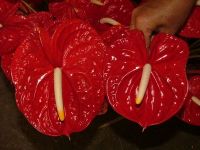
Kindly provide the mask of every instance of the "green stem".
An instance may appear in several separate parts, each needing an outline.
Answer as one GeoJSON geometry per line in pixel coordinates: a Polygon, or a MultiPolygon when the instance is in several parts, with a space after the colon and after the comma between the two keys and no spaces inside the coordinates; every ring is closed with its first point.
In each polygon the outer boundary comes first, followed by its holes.
{"type": "Polygon", "coordinates": [[[31,7],[28,3],[23,0],[21,2],[34,13],[38,12],[37,11],[31,7]]]}
{"type": "Polygon", "coordinates": [[[200,55],[196,55],[192,56],[189,56],[189,59],[195,59],[200,58],[200,55]]]}
{"type": "Polygon", "coordinates": [[[187,73],[192,74],[200,74],[200,70],[188,70],[187,73]]]}
{"type": "Polygon", "coordinates": [[[194,49],[195,48],[200,47],[200,40],[198,40],[194,42],[190,47],[190,49],[194,49]]]}
{"type": "Polygon", "coordinates": [[[99,126],[98,129],[101,129],[112,125],[113,124],[114,124],[124,119],[123,117],[118,117],[104,124],[99,126]]]}
{"type": "Polygon", "coordinates": [[[200,52],[200,48],[196,48],[198,49],[192,49],[190,52],[190,54],[194,54],[195,53],[200,52]]]}

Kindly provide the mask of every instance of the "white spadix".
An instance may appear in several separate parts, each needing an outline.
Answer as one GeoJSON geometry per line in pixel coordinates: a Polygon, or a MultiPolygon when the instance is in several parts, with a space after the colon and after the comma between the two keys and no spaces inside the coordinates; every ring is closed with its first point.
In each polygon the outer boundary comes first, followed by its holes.
{"type": "Polygon", "coordinates": [[[90,2],[96,5],[97,5],[101,6],[106,5],[100,1],[102,0],[90,0],[90,2]]]}
{"type": "Polygon", "coordinates": [[[100,23],[103,24],[109,24],[114,26],[115,25],[120,25],[120,23],[115,20],[111,18],[102,18],[101,20],[100,18],[100,23]]]}
{"type": "Polygon", "coordinates": [[[59,118],[62,121],[64,121],[65,117],[64,112],[63,100],[62,89],[62,72],[61,68],[57,68],[59,67],[55,68],[54,69],[54,90],[55,98],[56,106],[59,118]]]}
{"type": "Polygon", "coordinates": [[[143,68],[142,76],[140,82],[138,92],[136,96],[136,104],[141,104],[142,101],[144,96],[149,82],[151,71],[151,65],[149,64],[145,64],[143,68]]]}
{"type": "Polygon", "coordinates": [[[200,106],[200,99],[195,96],[191,96],[193,97],[191,98],[193,102],[199,106],[200,106]]]}

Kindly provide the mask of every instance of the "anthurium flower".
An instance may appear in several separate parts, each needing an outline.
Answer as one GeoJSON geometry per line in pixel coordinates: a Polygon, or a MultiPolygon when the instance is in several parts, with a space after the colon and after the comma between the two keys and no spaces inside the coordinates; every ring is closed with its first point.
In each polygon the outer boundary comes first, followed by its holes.
{"type": "Polygon", "coordinates": [[[167,120],[177,113],[183,105],[188,90],[185,68],[188,55],[188,47],[185,42],[171,35],[168,35],[161,33],[157,35],[153,38],[149,49],[146,49],[143,33],[137,30],[131,30],[121,27],[119,27],[118,33],[116,29],[106,35],[112,35],[107,38],[103,38],[108,40],[107,44],[110,48],[108,60],[105,70],[105,77],[107,78],[106,89],[109,102],[116,112],[132,121],[136,122],[145,128],[148,126],[159,124],[167,120]]]}
{"type": "Polygon", "coordinates": [[[26,17],[26,19],[20,20],[22,21],[16,23],[16,22],[7,26],[3,29],[1,30],[0,28],[0,35],[4,37],[0,37],[3,47],[2,45],[1,63],[1,67],[3,70],[7,78],[11,81],[10,66],[12,61],[13,55],[13,53],[16,49],[31,32],[33,30],[34,30],[39,27],[43,27],[45,28],[53,24],[53,18],[51,14],[47,12],[41,12],[37,13],[34,13],[26,17]],[[9,37],[12,37],[12,39],[9,39],[9,37]]]}
{"type": "Polygon", "coordinates": [[[130,24],[132,11],[134,8],[135,7],[131,0],[83,0],[79,1],[75,0],[69,0],[68,2],[72,4],[72,5],[75,9],[78,15],[82,17],[82,20],[85,16],[86,18],[95,28],[99,32],[107,30],[109,26],[109,24],[105,23],[104,19],[109,20],[114,20],[120,23],[121,24],[129,26],[130,24]],[[85,14],[85,15],[82,14],[86,13],[85,14]],[[103,22],[102,20],[103,18],[103,22]]]}
{"type": "Polygon", "coordinates": [[[191,15],[189,17],[185,25],[181,31],[180,34],[181,36],[189,38],[200,38],[200,6],[196,6],[193,11],[191,15]]]}
{"type": "Polygon", "coordinates": [[[18,39],[20,39],[21,34],[18,34],[23,31],[21,31],[21,26],[20,22],[26,18],[21,15],[17,15],[17,10],[19,6],[19,2],[12,2],[4,0],[0,0],[0,48],[1,46],[0,52],[0,56],[5,53],[12,51],[15,49],[18,42],[18,39]],[[16,38],[17,37],[19,38],[16,38]]]}
{"type": "Polygon", "coordinates": [[[68,135],[73,132],[81,131],[87,127],[94,118],[101,110],[104,100],[104,91],[102,78],[103,62],[105,47],[95,30],[88,24],[79,20],[68,20],[56,26],[54,34],[49,34],[45,29],[39,29],[31,34],[20,46],[15,53],[11,67],[12,77],[16,90],[16,101],[20,110],[32,125],[34,127],[40,132],[44,134],[53,136],[68,135]]]}
{"type": "Polygon", "coordinates": [[[193,125],[200,126],[200,71],[197,72],[199,73],[191,74],[189,76],[189,90],[187,98],[185,103],[179,114],[179,116],[183,121],[188,123],[189,124],[193,125]]]}
{"type": "Polygon", "coordinates": [[[40,23],[40,24],[44,23],[48,24],[48,22],[45,22],[50,15],[46,12],[47,13],[36,13],[29,15],[31,16],[26,17],[18,13],[18,9],[20,5],[20,3],[19,1],[15,2],[16,3],[4,0],[0,0],[0,48],[1,46],[0,52],[0,56],[10,53],[15,51],[15,50],[22,41],[27,35],[29,32],[29,31],[33,29],[33,25],[36,24],[40,23]],[[46,19],[45,17],[46,14],[46,19]]]}

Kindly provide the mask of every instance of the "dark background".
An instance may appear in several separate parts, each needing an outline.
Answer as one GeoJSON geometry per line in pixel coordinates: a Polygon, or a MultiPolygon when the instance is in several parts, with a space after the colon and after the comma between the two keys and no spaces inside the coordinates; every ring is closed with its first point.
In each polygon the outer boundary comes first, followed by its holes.
{"type": "Polygon", "coordinates": [[[14,92],[13,88],[6,79],[0,70],[0,150],[140,150],[200,150],[200,127],[196,127],[190,126],[186,124],[175,118],[161,125],[148,128],[143,132],[141,127],[125,119],[118,122],[109,126],[99,129],[99,126],[114,119],[119,116],[110,109],[108,113],[105,115],[97,117],[93,123],[85,131],[80,133],[76,133],[71,136],[71,141],[68,140],[68,137],[49,137],[41,134],[32,127],[18,110],[15,103],[14,92]]]}

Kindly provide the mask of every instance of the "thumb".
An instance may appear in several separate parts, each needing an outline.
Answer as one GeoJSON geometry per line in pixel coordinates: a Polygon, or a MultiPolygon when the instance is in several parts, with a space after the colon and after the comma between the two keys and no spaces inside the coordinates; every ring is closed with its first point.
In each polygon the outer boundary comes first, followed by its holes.
{"type": "Polygon", "coordinates": [[[151,41],[151,37],[154,30],[154,25],[150,23],[150,21],[144,17],[141,17],[137,15],[137,9],[135,12],[135,9],[132,13],[132,15],[130,27],[131,31],[133,29],[137,29],[143,32],[146,45],[147,49],[149,46],[151,41]]]}
{"type": "Polygon", "coordinates": [[[131,29],[135,29],[136,19],[136,10],[133,10],[132,13],[130,25],[130,29],[133,30],[131,29]]]}

